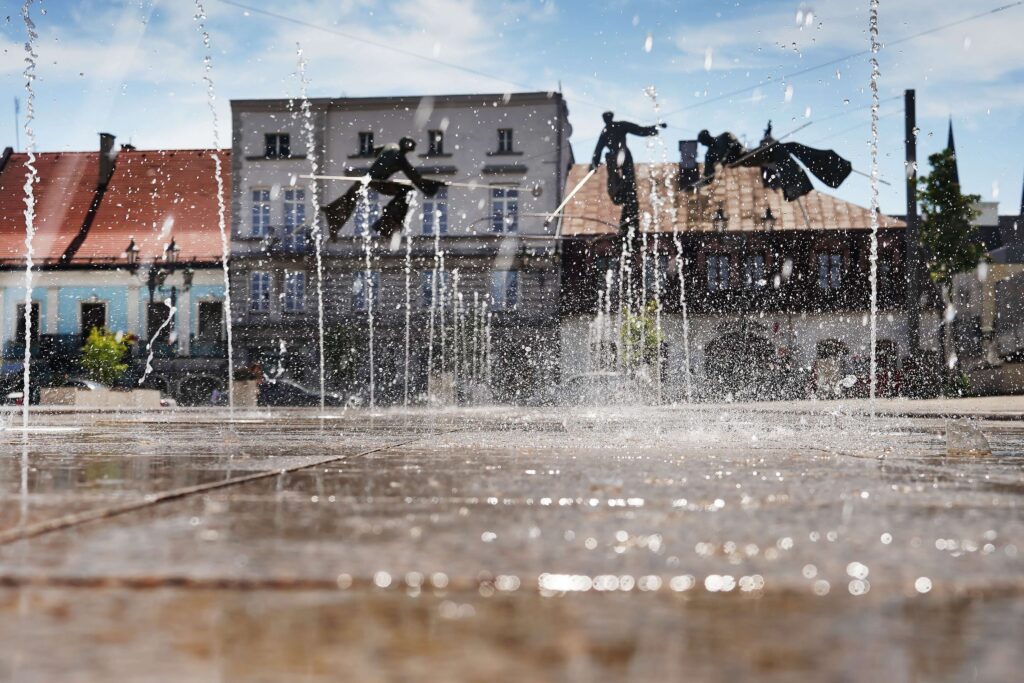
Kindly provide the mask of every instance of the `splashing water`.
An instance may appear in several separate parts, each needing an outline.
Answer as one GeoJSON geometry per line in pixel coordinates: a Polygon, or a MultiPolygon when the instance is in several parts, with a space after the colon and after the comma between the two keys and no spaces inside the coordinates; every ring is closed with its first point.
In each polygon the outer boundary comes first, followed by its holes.
{"type": "Polygon", "coordinates": [[[412,298],[411,293],[412,257],[412,236],[411,220],[415,210],[416,195],[414,193],[410,198],[410,205],[404,221],[404,231],[406,240],[405,263],[405,336],[404,381],[403,390],[404,398],[403,405],[407,407],[409,403],[409,385],[410,375],[412,298]]]}
{"type": "Polygon", "coordinates": [[[870,60],[871,70],[870,86],[871,92],[871,139],[870,152],[871,164],[870,171],[871,205],[870,276],[870,369],[869,392],[870,410],[873,418],[875,411],[876,380],[877,360],[876,356],[877,336],[877,271],[879,222],[878,217],[879,206],[878,135],[879,105],[878,81],[881,74],[877,57],[880,47],[878,40],[878,18],[879,0],[870,0],[869,24],[871,56],[870,60]]]}
{"type": "Polygon", "coordinates": [[[200,33],[206,53],[203,58],[204,74],[203,79],[206,85],[207,101],[212,121],[213,149],[211,153],[215,166],[215,175],[217,186],[218,224],[221,241],[224,288],[224,314],[226,322],[227,350],[227,374],[229,410],[233,413],[234,403],[233,348],[233,320],[230,289],[230,268],[229,263],[230,249],[226,223],[226,207],[224,197],[225,190],[224,186],[218,129],[219,121],[217,116],[214,83],[212,77],[212,61],[210,36],[205,27],[206,12],[201,0],[195,0],[197,29],[200,33]]]}
{"type": "Polygon", "coordinates": [[[178,308],[174,306],[169,298],[163,301],[164,305],[168,307],[168,315],[166,319],[157,329],[148,343],[147,348],[148,354],[145,368],[142,376],[138,381],[138,385],[142,385],[153,370],[152,363],[154,356],[153,346],[165,328],[172,324],[178,308]]]}
{"type": "Polygon", "coordinates": [[[24,185],[25,221],[26,230],[25,239],[26,259],[24,285],[25,289],[24,318],[25,337],[24,342],[23,372],[22,427],[27,430],[28,424],[29,407],[31,400],[30,386],[31,364],[33,257],[33,242],[35,234],[35,204],[34,186],[39,180],[38,172],[35,166],[35,152],[36,140],[33,126],[35,94],[34,83],[36,76],[36,62],[38,58],[34,45],[39,37],[30,15],[32,0],[26,0],[21,11],[27,34],[27,39],[24,46],[26,67],[23,71],[27,96],[24,129],[26,133],[27,145],[26,180],[24,185]]]}
{"type": "MultiPolygon", "coordinates": [[[[310,191],[313,213],[310,234],[315,246],[317,297],[320,407],[322,413],[325,408],[325,352],[324,325],[322,231],[320,223],[320,203],[316,178],[310,180],[310,191]]],[[[306,62],[301,44],[297,43],[298,71],[300,86],[301,108],[303,119],[303,130],[306,138],[307,152],[310,163],[311,175],[315,176],[319,175],[319,164],[317,156],[315,134],[311,104],[307,95],[309,81],[306,72],[306,62]]]]}
{"type": "Polygon", "coordinates": [[[362,294],[367,316],[369,377],[368,387],[369,393],[369,407],[373,408],[375,404],[375,359],[374,336],[374,300],[376,293],[373,281],[373,242],[371,233],[369,191],[369,186],[363,182],[358,192],[358,200],[363,206],[361,228],[365,262],[365,268],[362,294]]]}

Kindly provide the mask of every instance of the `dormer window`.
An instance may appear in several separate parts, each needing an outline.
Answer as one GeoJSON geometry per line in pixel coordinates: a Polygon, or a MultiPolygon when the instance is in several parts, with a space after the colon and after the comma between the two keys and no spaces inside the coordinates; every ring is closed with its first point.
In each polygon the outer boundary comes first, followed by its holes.
{"type": "Polygon", "coordinates": [[[290,157],[290,136],[286,133],[269,133],[265,135],[265,158],[270,159],[285,159],[290,157]]]}
{"type": "Polygon", "coordinates": [[[509,128],[498,129],[498,142],[497,153],[502,154],[512,153],[514,151],[513,146],[513,129],[509,128]]]}
{"type": "Polygon", "coordinates": [[[428,144],[427,155],[444,155],[444,132],[440,130],[430,130],[428,133],[428,144]]]}
{"type": "Polygon", "coordinates": [[[369,157],[374,156],[374,136],[373,132],[367,131],[363,131],[358,134],[359,143],[358,152],[358,156],[369,157]]]}

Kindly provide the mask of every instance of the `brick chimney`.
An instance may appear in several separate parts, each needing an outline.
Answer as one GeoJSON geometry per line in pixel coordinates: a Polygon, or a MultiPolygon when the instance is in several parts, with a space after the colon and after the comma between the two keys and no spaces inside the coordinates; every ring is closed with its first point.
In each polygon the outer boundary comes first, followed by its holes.
{"type": "Polygon", "coordinates": [[[699,179],[699,172],[697,159],[698,147],[698,141],[694,140],[680,140],[679,145],[680,157],[679,166],[678,189],[693,189],[699,179]]]}
{"type": "Polygon", "coordinates": [[[115,145],[115,136],[108,133],[100,133],[100,145],[98,185],[103,187],[107,185],[113,173],[116,156],[115,145]]]}

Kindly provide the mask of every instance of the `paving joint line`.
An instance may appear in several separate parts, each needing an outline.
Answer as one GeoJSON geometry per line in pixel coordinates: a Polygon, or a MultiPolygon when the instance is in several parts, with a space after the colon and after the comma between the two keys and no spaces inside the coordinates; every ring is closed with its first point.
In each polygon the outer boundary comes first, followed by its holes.
{"type": "Polygon", "coordinates": [[[141,500],[129,503],[75,513],[0,532],[0,546],[97,521],[111,518],[195,495],[303,470],[344,460],[350,460],[409,445],[430,437],[438,437],[461,431],[463,427],[444,431],[421,435],[399,442],[379,446],[355,453],[333,456],[313,462],[257,472],[214,482],[210,482],[147,495],[141,500]]]}

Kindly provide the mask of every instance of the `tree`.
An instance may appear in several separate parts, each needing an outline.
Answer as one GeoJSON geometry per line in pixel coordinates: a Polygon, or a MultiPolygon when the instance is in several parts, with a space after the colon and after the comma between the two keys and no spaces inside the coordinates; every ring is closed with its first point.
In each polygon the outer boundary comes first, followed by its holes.
{"type": "Polygon", "coordinates": [[[919,179],[922,216],[920,227],[921,244],[928,250],[927,265],[930,279],[942,289],[944,301],[948,298],[949,287],[955,274],[975,268],[985,255],[984,245],[972,239],[974,233],[971,221],[979,214],[975,206],[981,196],[962,194],[958,180],[955,153],[950,149],[928,156],[933,172],[919,179]]]}
{"type": "Polygon", "coordinates": [[[124,361],[128,348],[128,339],[123,335],[113,333],[93,327],[82,350],[81,365],[83,370],[91,379],[107,385],[111,385],[118,381],[124,374],[129,366],[124,361]]]}
{"type": "MultiPolygon", "coordinates": [[[[933,171],[919,180],[922,215],[920,226],[920,242],[927,250],[927,265],[930,278],[939,288],[943,303],[947,310],[944,317],[947,321],[952,319],[951,290],[953,277],[958,273],[974,269],[986,255],[984,246],[975,237],[972,221],[979,213],[975,206],[981,197],[975,194],[967,195],[961,193],[954,150],[950,147],[928,157],[933,171]]],[[[947,360],[945,381],[948,387],[957,387],[958,393],[963,394],[962,382],[966,382],[966,376],[954,370],[956,359],[950,350],[951,330],[947,323],[939,325],[939,346],[947,360]]]]}

